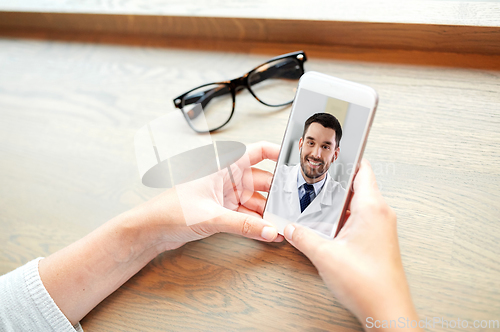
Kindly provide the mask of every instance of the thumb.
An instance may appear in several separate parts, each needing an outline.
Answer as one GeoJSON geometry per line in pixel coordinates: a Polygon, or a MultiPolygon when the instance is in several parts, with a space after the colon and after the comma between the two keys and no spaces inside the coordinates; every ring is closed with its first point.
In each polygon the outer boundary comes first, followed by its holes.
{"type": "Polygon", "coordinates": [[[286,239],[290,243],[296,248],[307,256],[314,265],[314,261],[318,248],[323,244],[330,241],[323,238],[308,228],[298,225],[295,224],[291,225],[287,225],[284,230],[284,234],[286,239]]]}
{"type": "Polygon", "coordinates": [[[271,242],[278,238],[278,234],[277,229],[270,223],[260,218],[244,213],[228,210],[227,212],[217,218],[213,221],[216,232],[225,232],[235,234],[262,241],[271,242]]]}

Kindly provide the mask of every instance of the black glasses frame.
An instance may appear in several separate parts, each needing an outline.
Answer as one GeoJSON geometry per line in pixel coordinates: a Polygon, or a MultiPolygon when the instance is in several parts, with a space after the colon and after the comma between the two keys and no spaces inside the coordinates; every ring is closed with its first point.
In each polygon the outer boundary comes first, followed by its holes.
{"type": "MultiPolygon", "coordinates": [[[[264,105],[272,107],[278,107],[287,105],[292,103],[293,101],[281,104],[275,105],[268,104],[257,97],[250,86],[248,79],[250,75],[263,66],[271,62],[288,58],[293,58],[297,60],[301,71],[300,75],[304,75],[304,63],[307,59],[305,53],[303,50],[289,53],[275,57],[265,62],[254,68],[242,76],[228,81],[207,83],[194,88],[184,93],[173,100],[174,106],[179,109],[183,114],[190,127],[196,132],[201,133],[213,132],[225,126],[231,119],[234,113],[235,105],[236,93],[246,88],[251,93],[254,98],[264,105]],[[200,131],[194,128],[188,114],[181,109],[185,106],[185,97],[193,91],[209,85],[213,85],[216,84],[226,87],[212,92],[210,99],[205,100],[207,104],[213,97],[229,93],[232,95],[232,110],[230,115],[226,122],[218,127],[207,131],[200,131]]],[[[261,82],[269,77],[264,77],[258,82],[261,82]]],[[[193,117],[198,115],[199,113],[193,116],[193,117]]]]}

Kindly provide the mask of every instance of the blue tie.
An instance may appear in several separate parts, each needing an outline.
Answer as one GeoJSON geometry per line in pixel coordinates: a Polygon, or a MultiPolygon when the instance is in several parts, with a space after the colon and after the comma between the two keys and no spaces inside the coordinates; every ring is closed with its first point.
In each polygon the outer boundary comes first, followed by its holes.
{"type": "Polygon", "coordinates": [[[311,202],[311,193],[314,193],[314,186],[306,183],[303,186],[304,190],[305,188],[305,193],[301,199],[300,198],[301,213],[304,211],[311,202]]]}

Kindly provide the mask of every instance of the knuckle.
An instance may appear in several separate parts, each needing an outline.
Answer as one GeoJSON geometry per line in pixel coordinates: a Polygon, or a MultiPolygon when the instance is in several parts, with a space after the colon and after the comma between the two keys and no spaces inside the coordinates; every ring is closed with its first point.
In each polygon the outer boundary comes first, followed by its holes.
{"type": "Polygon", "coordinates": [[[395,212],[387,203],[383,202],[381,202],[377,207],[375,211],[381,218],[387,222],[392,224],[396,224],[397,222],[397,217],[395,212]]]}
{"type": "Polygon", "coordinates": [[[391,220],[396,223],[397,221],[397,217],[396,213],[393,208],[392,209],[389,205],[388,209],[389,209],[388,215],[391,220]]]}
{"type": "Polygon", "coordinates": [[[329,260],[331,255],[331,252],[328,245],[324,244],[322,244],[317,247],[315,256],[316,256],[317,259],[322,260],[329,260]]]}
{"type": "Polygon", "coordinates": [[[336,262],[335,256],[335,252],[332,248],[330,244],[331,243],[320,243],[315,249],[313,254],[311,258],[311,260],[314,264],[318,266],[322,266],[329,265],[329,263],[333,263],[336,262]]]}
{"type": "Polygon", "coordinates": [[[252,225],[249,216],[245,216],[245,217],[242,224],[241,234],[245,236],[250,234],[251,233],[252,225]]]}
{"type": "Polygon", "coordinates": [[[385,217],[388,217],[390,213],[391,208],[384,202],[380,202],[378,205],[376,212],[385,217]]]}
{"type": "Polygon", "coordinates": [[[384,216],[388,216],[390,212],[390,208],[383,200],[375,199],[370,199],[365,202],[365,206],[371,213],[380,215],[384,216]]]}

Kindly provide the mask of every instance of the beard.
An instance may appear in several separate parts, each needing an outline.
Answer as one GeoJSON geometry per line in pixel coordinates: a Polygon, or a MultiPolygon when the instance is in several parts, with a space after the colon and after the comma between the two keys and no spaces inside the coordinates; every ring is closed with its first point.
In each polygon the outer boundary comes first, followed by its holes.
{"type": "Polygon", "coordinates": [[[300,153],[300,160],[301,168],[305,176],[309,178],[310,179],[315,179],[320,177],[327,172],[329,167],[329,162],[328,164],[323,160],[315,158],[314,158],[309,155],[304,156],[301,148],[300,153]],[[308,160],[309,160],[315,163],[320,163],[319,167],[315,168],[312,168],[309,164],[308,160]]]}

